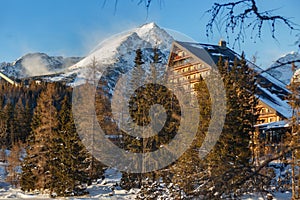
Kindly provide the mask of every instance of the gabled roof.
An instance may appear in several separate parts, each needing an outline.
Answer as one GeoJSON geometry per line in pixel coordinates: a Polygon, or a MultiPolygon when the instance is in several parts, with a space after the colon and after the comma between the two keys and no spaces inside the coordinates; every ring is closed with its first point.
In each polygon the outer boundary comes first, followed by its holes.
{"type": "Polygon", "coordinates": [[[230,49],[225,47],[221,47],[217,45],[203,44],[199,43],[187,42],[176,41],[173,43],[177,44],[176,43],[183,47],[196,56],[200,58],[203,54],[203,50],[204,51],[209,54],[215,63],[217,63],[219,59],[220,56],[225,57],[223,58],[227,59],[231,61],[234,61],[235,58],[240,58],[240,56],[230,49]]]}
{"type": "MultiPolygon", "coordinates": [[[[197,59],[202,61],[207,64],[207,65],[211,67],[212,66],[216,63],[208,53],[207,55],[207,50],[206,50],[200,46],[196,43],[183,42],[175,41],[172,46],[173,47],[174,45],[178,47],[183,50],[190,52],[191,56],[192,56],[197,59]]],[[[169,58],[170,60],[170,57],[169,58]]]]}
{"type": "MultiPolygon", "coordinates": [[[[275,110],[278,114],[284,118],[289,119],[292,115],[292,110],[286,99],[286,98],[291,92],[287,89],[285,84],[279,80],[269,74],[262,69],[251,62],[247,61],[248,66],[252,69],[257,73],[257,80],[258,88],[257,97],[264,103],[275,110]]],[[[241,59],[240,55],[227,47],[222,47],[218,45],[204,44],[191,42],[187,42],[175,41],[173,45],[180,47],[186,50],[192,54],[205,62],[210,65],[217,64],[220,57],[226,59],[230,62],[234,62],[235,58],[241,59]],[[208,54],[211,58],[206,58],[208,54]],[[213,59],[213,63],[211,63],[213,59]]]]}

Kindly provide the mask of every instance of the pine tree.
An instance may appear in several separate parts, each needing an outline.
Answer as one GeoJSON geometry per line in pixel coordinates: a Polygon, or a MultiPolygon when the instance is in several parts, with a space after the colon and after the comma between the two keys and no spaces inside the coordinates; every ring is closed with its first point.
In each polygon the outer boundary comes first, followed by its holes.
{"type": "Polygon", "coordinates": [[[61,103],[61,109],[59,112],[59,118],[58,133],[57,137],[53,139],[51,146],[50,154],[53,159],[48,163],[52,166],[50,170],[53,175],[50,190],[55,193],[59,196],[66,196],[70,194],[76,190],[76,186],[87,182],[88,176],[86,170],[88,166],[86,159],[88,157],[87,153],[78,136],[76,132],[75,126],[72,115],[70,101],[68,95],[65,96],[61,103]]]}
{"type": "Polygon", "coordinates": [[[29,113],[28,108],[25,108],[25,107],[21,98],[20,97],[14,109],[14,133],[15,137],[13,141],[13,143],[20,141],[25,142],[28,135],[29,135],[30,131],[31,116],[27,114],[29,113]]]}
{"type": "Polygon", "coordinates": [[[151,56],[152,62],[151,60],[150,67],[150,74],[149,78],[151,83],[156,84],[158,80],[160,77],[160,72],[161,72],[159,68],[162,61],[161,56],[159,54],[158,49],[156,46],[153,50],[153,56],[151,56]]]}
{"type": "MultiPolygon", "coordinates": [[[[299,81],[293,77],[289,86],[290,92],[291,90],[291,94],[289,97],[289,103],[291,106],[293,110],[293,114],[291,120],[291,126],[292,130],[291,139],[287,141],[290,144],[286,144],[292,148],[298,146],[300,142],[300,135],[299,133],[300,129],[299,125],[300,103],[300,98],[299,100],[300,92],[299,94],[300,85],[299,81]]],[[[300,197],[300,180],[299,175],[300,177],[300,172],[298,171],[297,173],[297,169],[299,169],[299,165],[300,153],[298,149],[294,149],[293,151],[292,149],[292,163],[291,161],[292,169],[292,199],[299,199],[300,197]]],[[[296,67],[294,63],[292,63],[292,70],[295,74],[296,67]]]]}
{"type": "Polygon", "coordinates": [[[223,79],[226,90],[227,112],[225,122],[222,133],[219,140],[208,157],[209,169],[211,174],[210,178],[213,183],[214,190],[211,193],[219,192],[216,198],[223,194],[229,195],[238,188],[245,188],[249,187],[248,183],[241,183],[243,176],[251,171],[251,152],[249,146],[250,138],[250,134],[254,132],[253,122],[255,122],[257,118],[257,109],[256,111],[257,100],[255,96],[256,89],[254,72],[247,66],[242,54],[241,61],[235,60],[233,66],[228,66],[227,62],[219,66],[220,71],[222,71],[223,79]]]}
{"type": "MultiPolygon", "coordinates": [[[[257,118],[257,113],[256,108],[257,100],[255,96],[256,89],[254,72],[249,69],[243,58],[240,61],[236,60],[233,66],[229,66],[229,63],[220,59],[218,63],[219,72],[222,76],[226,91],[226,100],[227,110],[225,122],[222,133],[217,143],[208,155],[203,160],[198,157],[200,148],[205,137],[208,137],[207,132],[210,121],[211,113],[210,107],[212,100],[206,86],[206,82],[201,78],[195,88],[199,102],[200,114],[200,123],[197,135],[191,146],[170,169],[172,180],[174,184],[179,186],[188,196],[198,196],[204,199],[218,199],[222,197],[231,197],[231,195],[239,195],[243,192],[242,188],[248,189],[254,186],[249,183],[252,181],[242,182],[243,176],[251,172],[251,152],[249,147],[250,135],[254,130],[253,123],[257,118]]],[[[212,70],[210,74],[206,79],[213,82],[216,77],[212,70]]],[[[215,90],[220,89],[215,84],[215,90]]]]}
{"type": "MultiPolygon", "coordinates": [[[[128,93],[131,95],[130,98],[131,99],[128,106],[129,108],[129,112],[130,116],[134,123],[142,127],[145,123],[142,111],[140,107],[140,105],[138,105],[136,101],[137,99],[137,95],[136,90],[143,86],[143,81],[145,77],[145,71],[143,67],[144,62],[142,56],[142,50],[137,48],[134,63],[135,63],[134,67],[132,71],[131,78],[128,85],[128,93]]],[[[129,134],[125,134],[124,137],[124,142],[126,146],[127,149],[133,152],[138,152],[142,151],[142,138],[132,138],[134,137],[127,135],[129,134]]]]}
{"type": "MultiPolygon", "coordinates": [[[[199,82],[195,84],[194,89],[196,93],[198,102],[199,110],[199,118],[200,122],[199,124],[198,131],[194,140],[189,149],[170,167],[171,179],[172,183],[179,187],[181,191],[189,197],[197,196],[202,198],[205,194],[205,190],[201,187],[206,187],[209,179],[207,160],[204,160],[199,157],[199,150],[202,145],[204,139],[207,135],[208,127],[210,122],[211,116],[211,98],[208,90],[206,81],[200,76],[199,82]]],[[[211,79],[211,82],[214,82],[213,79],[216,78],[212,73],[207,78],[211,79]]]]}
{"type": "Polygon", "coordinates": [[[8,174],[6,180],[7,181],[14,187],[18,187],[19,186],[20,174],[20,168],[22,160],[22,146],[21,142],[18,142],[13,144],[8,157],[7,158],[8,165],[7,166],[7,170],[8,174]]]}
{"type": "MultiPolygon", "coordinates": [[[[144,61],[143,60],[142,50],[137,48],[134,63],[135,63],[128,86],[128,91],[130,95],[131,103],[129,101],[129,113],[131,118],[136,125],[143,126],[145,123],[145,118],[143,117],[144,113],[142,111],[141,107],[137,103],[137,97],[136,90],[143,86],[142,84],[145,77],[145,71],[143,68],[144,61]]],[[[132,188],[141,188],[141,183],[142,175],[140,174],[123,173],[121,183],[122,187],[127,189],[132,188]]],[[[123,136],[124,140],[125,148],[126,149],[132,152],[143,152],[143,138],[134,138],[126,133],[123,136]]]]}
{"type": "Polygon", "coordinates": [[[21,187],[23,190],[28,191],[35,189],[42,191],[46,190],[51,188],[51,184],[53,175],[51,170],[53,166],[49,165],[48,162],[52,162],[55,157],[50,154],[53,142],[57,138],[58,134],[58,127],[59,123],[58,118],[58,111],[55,106],[55,100],[57,97],[55,91],[55,84],[48,84],[46,88],[40,95],[37,102],[37,106],[34,113],[32,125],[32,132],[29,141],[29,146],[27,150],[27,156],[24,161],[22,168],[21,187]]]}
{"type": "Polygon", "coordinates": [[[8,130],[8,122],[7,117],[4,111],[2,106],[0,106],[1,110],[0,111],[0,142],[1,148],[6,148],[9,146],[7,146],[8,130]]]}
{"type": "Polygon", "coordinates": [[[76,131],[71,108],[70,95],[70,90],[63,85],[56,83],[49,83],[41,93],[35,109],[32,124],[32,131],[27,140],[28,142],[27,155],[22,166],[21,187],[23,191],[38,190],[43,191],[60,196],[67,196],[73,194],[82,194],[82,190],[79,186],[84,183],[87,183],[90,179],[88,174],[89,158],[90,156],[81,141],[76,131]]]}
{"type": "Polygon", "coordinates": [[[24,143],[28,140],[27,139],[30,134],[32,129],[31,130],[31,126],[33,115],[33,111],[31,110],[33,110],[31,106],[30,100],[26,100],[24,114],[24,118],[22,122],[23,131],[21,135],[21,138],[20,138],[23,143],[24,143]]]}
{"type": "MultiPolygon", "coordinates": [[[[144,63],[139,48],[136,52],[135,65],[129,85],[132,94],[129,99],[129,105],[130,116],[136,124],[142,127],[147,126],[151,123],[153,125],[152,130],[156,134],[150,137],[146,131],[142,129],[144,136],[143,138],[135,138],[125,135],[125,143],[128,150],[132,152],[145,153],[155,151],[159,149],[161,145],[166,144],[173,138],[176,133],[178,123],[174,117],[180,115],[180,111],[179,104],[174,95],[166,87],[159,83],[163,82],[160,69],[161,65],[161,59],[158,52],[158,48],[153,50],[153,56],[150,65],[150,73],[147,78],[150,83],[144,84],[145,72],[142,67],[144,63]],[[165,108],[163,110],[159,110],[152,106],[158,104],[165,108]],[[159,124],[163,125],[161,130],[156,130],[155,127],[159,124]],[[166,114],[166,121],[160,121],[163,114],[166,114]],[[151,113],[154,116],[150,116],[150,110],[155,108],[154,113],[151,113]]],[[[134,187],[144,188],[159,180],[163,173],[159,172],[148,172],[150,173],[130,174],[123,173],[121,185],[127,189],[134,187]]],[[[143,166],[146,170],[146,165],[148,157],[143,159],[143,166]]]]}
{"type": "Polygon", "coordinates": [[[10,148],[15,140],[16,140],[16,137],[14,128],[14,106],[12,102],[10,100],[4,107],[4,113],[3,111],[4,117],[4,123],[6,127],[6,132],[5,134],[6,138],[5,145],[10,148]]]}

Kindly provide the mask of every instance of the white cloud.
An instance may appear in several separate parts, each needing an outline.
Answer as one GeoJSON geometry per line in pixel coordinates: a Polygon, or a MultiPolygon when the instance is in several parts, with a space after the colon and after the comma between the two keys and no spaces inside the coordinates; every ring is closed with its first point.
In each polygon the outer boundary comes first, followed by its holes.
{"type": "Polygon", "coordinates": [[[23,61],[22,60],[22,64],[25,69],[26,74],[30,76],[45,75],[50,73],[47,67],[47,65],[41,57],[37,54],[35,54],[25,57],[23,61]]]}

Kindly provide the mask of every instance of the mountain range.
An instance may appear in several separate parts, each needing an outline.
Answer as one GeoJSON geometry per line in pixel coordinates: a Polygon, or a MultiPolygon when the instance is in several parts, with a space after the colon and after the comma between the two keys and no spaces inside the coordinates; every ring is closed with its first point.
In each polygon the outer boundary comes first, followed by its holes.
{"type": "Polygon", "coordinates": [[[34,76],[41,76],[61,72],[67,69],[69,66],[79,62],[83,57],[72,57],[54,56],[50,56],[44,53],[38,53],[29,53],[23,56],[12,63],[8,63],[4,62],[0,63],[0,70],[5,74],[11,77],[22,79],[22,78],[26,78],[34,76]]]}
{"type": "MultiPolygon", "coordinates": [[[[290,63],[291,61],[300,60],[300,54],[296,52],[291,52],[281,57],[274,62],[266,71],[268,73],[281,81],[287,85],[288,84],[289,84],[292,77],[294,73],[292,70],[292,66],[290,63]]],[[[298,70],[300,68],[296,66],[296,70],[298,70]]]]}
{"type": "MultiPolygon", "coordinates": [[[[78,57],[69,57],[65,58],[60,56],[49,56],[44,53],[37,53],[27,54],[12,63],[0,63],[0,70],[5,74],[10,77],[21,79],[35,76],[52,81],[65,81],[71,85],[77,85],[84,82],[90,74],[90,67],[94,61],[97,67],[98,76],[102,76],[103,72],[109,78],[112,85],[111,81],[116,79],[119,75],[127,72],[133,68],[136,51],[139,47],[143,53],[143,59],[145,63],[145,71],[149,73],[149,64],[153,55],[153,49],[157,47],[163,66],[167,61],[171,45],[174,39],[163,29],[159,27],[154,23],[148,23],[132,30],[113,36],[97,45],[95,49],[84,58],[78,57]]],[[[160,70],[165,70],[161,68],[160,70]]]]}
{"type": "MultiPolygon", "coordinates": [[[[89,67],[94,62],[97,66],[98,76],[103,76],[105,74],[110,80],[110,84],[115,84],[111,81],[115,79],[120,75],[129,71],[134,67],[135,50],[141,47],[145,63],[148,63],[153,55],[153,48],[157,48],[163,64],[167,63],[169,53],[173,39],[173,37],[154,23],[148,23],[134,29],[111,37],[97,45],[95,49],[85,57],[73,57],[49,56],[44,53],[30,53],[25,55],[11,63],[0,63],[0,71],[1,71],[8,76],[20,79],[35,76],[42,76],[42,78],[52,81],[65,81],[71,85],[82,84],[90,73],[89,67]]],[[[291,78],[293,74],[290,64],[282,64],[296,59],[300,60],[300,53],[293,52],[281,57],[265,71],[285,84],[289,84],[291,78]]],[[[146,64],[145,70],[149,72],[149,65],[146,64]]]]}

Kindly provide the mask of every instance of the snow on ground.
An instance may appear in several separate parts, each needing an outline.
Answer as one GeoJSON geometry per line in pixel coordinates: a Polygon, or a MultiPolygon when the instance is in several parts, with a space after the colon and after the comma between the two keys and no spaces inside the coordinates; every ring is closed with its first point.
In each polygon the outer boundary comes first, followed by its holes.
{"type": "MultiPolygon", "coordinates": [[[[272,194],[273,198],[273,200],[286,200],[291,199],[291,195],[292,196],[290,192],[280,193],[282,192],[277,192],[272,194]]],[[[261,194],[248,194],[250,195],[246,195],[241,198],[243,200],[263,200],[267,199],[267,195],[261,194]]]]}
{"type": "MultiPolygon", "coordinates": [[[[120,172],[114,169],[107,169],[104,175],[105,178],[103,180],[99,179],[98,181],[87,187],[89,194],[84,196],[76,197],[69,197],[64,199],[77,200],[100,199],[125,199],[123,200],[131,199],[135,199],[137,192],[138,194],[138,189],[133,189],[129,191],[123,189],[117,186],[121,179],[122,175],[120,172]]],[[[29,193],[24,193],[22,190],[13,188],[7,183],[5,181],[5,164],[0,162],[0,199],[51,199],[49,195],[34,193],[35,192],[29,193]]]]}
{"type": "MultiPolygon", "coordinates": [[[[114,169],[110,168],[105,171],[104,180],[100,179],[92,184],[92,185],[87,187],[89,194],[84,196],[76,197],[69,197],[64,199],[77,200],[100,199],[107,199],[112,200],[116,199],[120,200],[125,199],[123,200],[135,199],[136,195],[139,191],[139,189],[124,190],[117,184],[121,181],[122,174],[118,171],[114,169]]],[[[19,189],[12,188],[9,184],[5,182],[5,163],[0,163],[0,199],[51,199],[49,195],[34,193],[35,192],[29,193],[25,193],[19,189]]],[[[271,195],[273,195],[273,200],[284,200],[291,199],[291,192],[275,192],[271,195]]],[[[266,199],[266,194],[261,194],[255,193],[257,194],[249,194],[245,195],[240,199],[247,200],[261,200],[266,199]]],[[[277,169],[276,174],[279,173],[277,169]]],[[[278,175],[275,176],[278,177],[278,175]]]]}
{"type": "MultiPolygon", "coordinates": [[[[291,166],[289,165],[284,164],[281,160],[275,160],[270,163],[269,162],[269,167],[273,169],[274,171],[274,176],[276,177],[273,177],[271,185],[272,185],[272,191],[276,191],[271,194],[268,194],[273,196],[273,200],[286,200],[291,199],[292,195],[291,191],[289,191],[290,185],[290,179],[287,178],[289,172],[291,175],[291,166]],[[281,182],[281,185],[279,185],[279,182],[281,182]]],[[[267,194],[263,194],[257,193],[255,194],[248,194],[242,197],[241,199],[246,200],[263,200],[267,199],[267,194]]],[[[263,160],[260,161],[263,162],[263,160]]]]}
{"type": "MultiPolygon", "coordinates": [[[[135,199],[136,194],[135,193],[139,192],[136,190],[132,190],[128,191],[117,188],[113,191],[112,191],[110,186],[108,185],[94,184],[90,186],[89,185],[88,190],[90,194],[84,196],[76,197],[69,197],[64,199],[77,200],[99,199],[134,199],[135,199]]],[[[49,195],[43,194],[33,194],[25,193],[19,189],[7,188],[9,189],[1,188],[0,191],[0,199],[51,199],[49,195]]]]}

